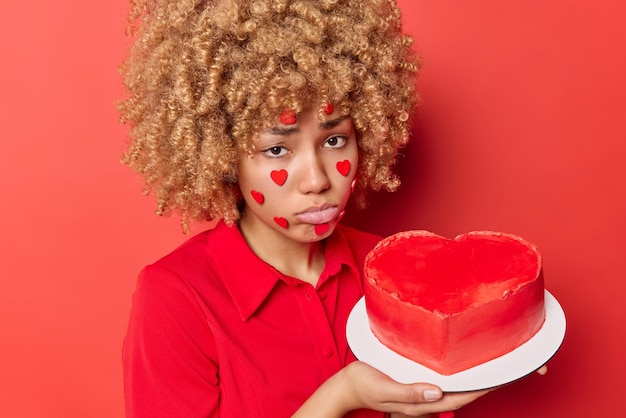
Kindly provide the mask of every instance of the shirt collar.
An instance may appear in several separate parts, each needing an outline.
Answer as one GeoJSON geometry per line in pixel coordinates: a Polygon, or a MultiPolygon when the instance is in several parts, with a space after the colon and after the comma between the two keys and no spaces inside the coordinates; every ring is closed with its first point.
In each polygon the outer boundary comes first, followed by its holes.
{"type": "MultiPolygon", "coordinates": [[[[228,226],[222,221],[217,224],[211,234],[211,254],[216,266],[217,273],[228,290],[242,319],[246,321],[254,314],[268,297],[280,279],[288,284],[294,285],[297,281],[291,280],[263,261],[249,247],[236,225],[228,226]]],[[[361,289],[360,273],[345,236],[339,225],[330,237],[326,238],[325,257],[325,267],[319,281],[318,286],[340,273],[344,267],[352,270],[350,275],[361,289]]]]}

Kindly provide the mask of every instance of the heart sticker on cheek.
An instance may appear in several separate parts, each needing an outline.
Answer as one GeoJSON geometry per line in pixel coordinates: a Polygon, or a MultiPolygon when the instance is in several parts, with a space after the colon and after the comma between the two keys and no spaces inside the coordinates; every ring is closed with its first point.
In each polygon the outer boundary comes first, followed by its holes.
{"type": "Polygon", "coordinates": [[[336,165],[338,172],[344,176],[346,176],[350,173],[351,164],[349,160],[343,160],[345,161],[338,161],[336,165]]]}
{"type": "Polygon", "coordinates": [[[276,170],[272,171],[270,175],[272,179],[277,185],[282,186],[286,181],[288,174],[286,170],[284,169],[280,169],[282,170],[276,170]]]}
{"type": "Polygon", "coordinates": [[[288,227],[288,222],[285,218],[281,217],[274,217],[274,222],[280,226],[285,229],[288,227]]]}
{"type": "Polygon", "coordinates": [[[252,189],[250,193],[254,200],[259,204],[263,204],[264,202],[264,195],[260,192],[253,190],[252,189]]]}
{"type": "Polygon", "coordinates": [[[328,231],[330,226],[328,223],[322,223],[324,224],[319,224],[315,225],[315,233],[318,235],[322,235],[328,231]]]}

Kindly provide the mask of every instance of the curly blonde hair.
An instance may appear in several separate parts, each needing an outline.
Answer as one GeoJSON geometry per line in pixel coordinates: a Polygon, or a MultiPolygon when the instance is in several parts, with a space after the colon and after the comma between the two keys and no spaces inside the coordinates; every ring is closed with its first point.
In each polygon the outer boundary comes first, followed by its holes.
{"type": "Polygon", "coordinates": [[[297,113],[311,106],[320,106],[320,119],[325,117],[322,110],[324,103],[331,103],[343,114],[352,118],[357,134],[360,159],[357,191],[395,189],[400,182],[391,171],[398,149],[408,141],[408,122],[417,98],[413,88],[419,61],[411,50],[412,38],[402,33],[400,12],[394,0],[131,0],[129,31],[135,38],[128,57],[120,68],[128,95],[119,105],[122,121],[130,125],[130,145],[121,160],[143,176],[146,193],[155,193],[159,215],[180,212],[184,227],[190,221],[221,219],[233,224],[240,216],[238,205],[241,198],[237,184],[238,150],[251,151],[256,133],[273,125],[284,108],[297,113]]]}

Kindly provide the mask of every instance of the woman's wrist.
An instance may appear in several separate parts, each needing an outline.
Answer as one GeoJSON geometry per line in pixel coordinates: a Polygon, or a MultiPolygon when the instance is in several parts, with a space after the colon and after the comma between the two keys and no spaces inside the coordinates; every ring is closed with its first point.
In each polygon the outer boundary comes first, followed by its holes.
{"type": "Polygon", "coordinates": [[[363,379],[362,373],[360,376],[358,371],[360,366],[363,365],[358,362],[354,362],[347,365],[331,378],[334,380],[333,385],[332,396],[338,412],[342,416],[353,410],[364,408],[366,407],[359,391],[355,386],[359,379],[363,379]]]}
{"type": "Polygon", "coordinates": [[[298,410],[291,418],[298,418],[317,417],[322,416],[330,418],[341,418],[353,409],[357,409],[350,400],[352,397],[350,387],[348,365],[339,371],[320,386],[298,410]]]}

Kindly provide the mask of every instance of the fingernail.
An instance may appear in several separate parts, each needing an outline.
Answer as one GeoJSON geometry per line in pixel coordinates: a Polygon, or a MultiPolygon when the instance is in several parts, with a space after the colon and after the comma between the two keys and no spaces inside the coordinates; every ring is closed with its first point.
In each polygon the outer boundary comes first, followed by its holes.
{"type": "Polygon", "coordinates": [[[439,390],[433,389],[427,389],[423,391],[423,396],[426,401],[435,401],[440,399],[441,397],[441,393],[439,390]]]}

